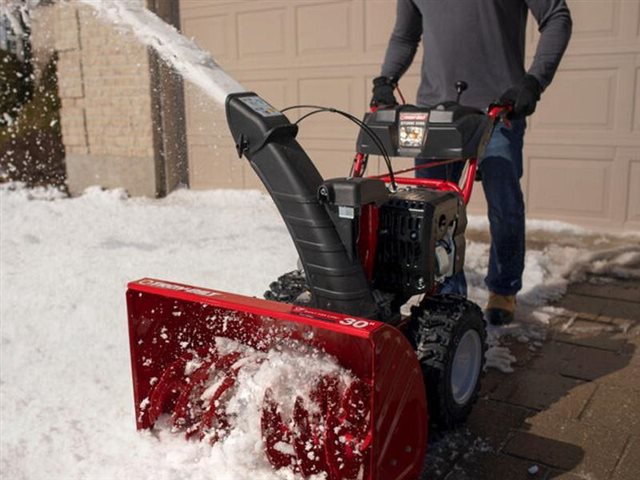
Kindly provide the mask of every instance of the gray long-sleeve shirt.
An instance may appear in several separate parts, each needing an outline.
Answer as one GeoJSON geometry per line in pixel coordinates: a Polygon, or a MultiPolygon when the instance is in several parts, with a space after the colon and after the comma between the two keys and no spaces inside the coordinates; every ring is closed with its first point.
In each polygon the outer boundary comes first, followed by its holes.
{"type": "Polygon", "coordinates": [[[532,64],[527,72],[535,77],[544,89],[551,82],[571,35],[572,21],[565,0],[398,0],[396,23],[386,52],[381,75],[399,79],[411,65],[422,35],[424,47],[421,81],[417,99],[420,105],[432,106],[438,103],[456,98],[455,82],[459,80],[467,81],[469,88],[462,96],[461,103],[482,108],[497,100],[505,90],[519,82],[524,75],[525,39],[527,13],[530,9],[538,24],[540,37],[532,64]]]}

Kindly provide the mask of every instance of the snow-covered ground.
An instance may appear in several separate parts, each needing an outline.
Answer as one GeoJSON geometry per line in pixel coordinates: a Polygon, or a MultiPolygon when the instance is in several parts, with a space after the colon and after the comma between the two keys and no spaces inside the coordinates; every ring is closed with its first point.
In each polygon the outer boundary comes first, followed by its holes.
{"type": "MultiPolygon", "coordinates": [[[[259,193],[243,191],[177,192],[162,200],[129,199],[120,191],[89,190],[81,197],[70,199],[46,190],[26,190],[5,185],[0,188],[0,476],[9,479],[204,479],[227,480],[294,478],[290,472],[274,473],[263,458],[257,425],[245,425],[243,430],[212,448],[205,443],[189,442],[167,431],[138,433],[135,427],[124,292],[128,281],[147,276],[256,296],[260,296],[272,279],[296,267],[296,252],[270,199],[259,193]]],[[[513,360],[507,348],[500,346],[500,337],[508,332],[534,345],[544,337],[546,323],[555,310],[545,304],[564,292],[569,277],[592,269],[633,276],[624,266],[639,256],[638,250],[625,247],[597,254],[572,246],[553,244],[543,249],[528,251],[518,324],[490,331],[489,367],[509,371],[513,360]]],[[[243,88],[225,74],[210,56],[141,7],[140,0],[82,0],[96,9],[98,16],[132,31],[141,42],[153,47],[187,79],[200,87],[212,99],[222,104],[227,93],[243,88]]],[[[488,244],[470,241],[467,252],[467,269],[471,298],[483,305],[486,298],[483,280],[488,258],[488,244]]],[[[283,385],[296,379],[295,372],[309,372],[309,365],[297,366],[298,357],[278,357],[283,385]]],[[[589,233],[563,224],[530,222],[530,229],[577,234],[589,233]]],[[[474,229],[485,228],[483,219],[471,219],[474,229]]],[[[275,374],[261,372],[271,382],[275,374]]],[[[315,365],[316,373],[327,365],[315,365]]]]}
{"type": "MultiPolygon", "coordinates": [[[[162,200],[128,199],[122,192],[90,189],[82,197],[67,199],[48,191],[5,187],[0,187],[1,425],[1,473],[6,479],[116,479],[184,479],[213,478],[221,480],[288,478],[284,473],[278,476],[252,457],[261,447],[238,442],[215,449],[165,433],[159,436],[135,432],[124,292],[128,281],[146,276],[258,296],[275,277],[296,267],[296,253],[285,228],[269,198],[254,191],[179,191],[162,200]]],[[[633,246],[598,255],[570,246],[551,245],[542,250],[530,250],[527,255],[525,285],[520,300],[521,311],[519,324],[490,332],[495,343],[505,331],[535,339],[544,337],[544,323],[554,311],[543,304],[564,291],[570,274],[590,268],[624,268],[624,264],[640,254],[633,246]]],[[[482,281],[487,263],[488,244],[473,242],[468,245],[467,266],[472,298],[482,304],[486,296],[482,281]]],[[[498,346],[491,350],[490,364],[509,370],[509,351],[498,346]]],[[[472,226],[481,227],[482,219],[472,219],[472,226]]]]}

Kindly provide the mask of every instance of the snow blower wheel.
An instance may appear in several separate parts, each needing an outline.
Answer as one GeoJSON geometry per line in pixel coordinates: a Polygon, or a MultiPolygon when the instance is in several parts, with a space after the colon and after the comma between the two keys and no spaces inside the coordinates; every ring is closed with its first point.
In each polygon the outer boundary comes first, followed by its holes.
{"type": "Polygon", "coordinates": [[[412,308],[411,320],[408,334],[417,354],[422,367],[426,387],[431,425],[440,429],[449,429],[465,421],[478,397],[485,359],[486,346],[486,332],[481,310],[477,305],[458,295],[437,295],[423,300],[420,305],[412,308]]]}

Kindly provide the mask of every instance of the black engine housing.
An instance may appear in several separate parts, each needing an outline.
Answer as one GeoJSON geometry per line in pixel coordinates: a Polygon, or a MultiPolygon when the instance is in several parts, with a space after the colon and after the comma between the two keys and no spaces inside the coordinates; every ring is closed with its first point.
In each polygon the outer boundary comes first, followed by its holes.
{"type": "Polygon", "coordinates": [[[438,280],[454,275],[463,269],[465,246],[464,232],[467,224],[466,210],[462,198],[456,192],[421,189],[410,189],[397,192],[380,208],[378,242],[374,284],[375,288],[407,297],[428,292],[435,286],[438,280]],[[440,272],[436,248],[440,249],[441,253],[448,252],[453,260],[447,272],[440,272]]]}

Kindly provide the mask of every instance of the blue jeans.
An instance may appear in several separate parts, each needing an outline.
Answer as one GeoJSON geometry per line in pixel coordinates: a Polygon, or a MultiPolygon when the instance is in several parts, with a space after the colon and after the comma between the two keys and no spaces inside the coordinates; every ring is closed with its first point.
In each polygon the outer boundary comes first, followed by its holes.
{"type": "MultiPolygon", "coordinates": [[[[524,119],[512,120],[510,130],[502,123],[498,124],[485,151],[484,157],[480,161],[480,167],[483,187],[488,207],[491,240],[488,273],[484,281],[490,291],[502,295],[515,295],[522,287],[522,275],[524,268],[525,246],[525,212],[523,195],[520,184],[523,171],[523,140],[526,123],[524,119]]],[[[416,176],[422,178],[446,179],[456,181],[460,179],[464,164],[460,162],[416,171],[416,176]]],[[[467,283],[463,270],[446,281],[440,293],[455,293],[467,296],[467,283]]],[[[415,165],[421,165],[429,161],[416,157],[415,165]]]]}

